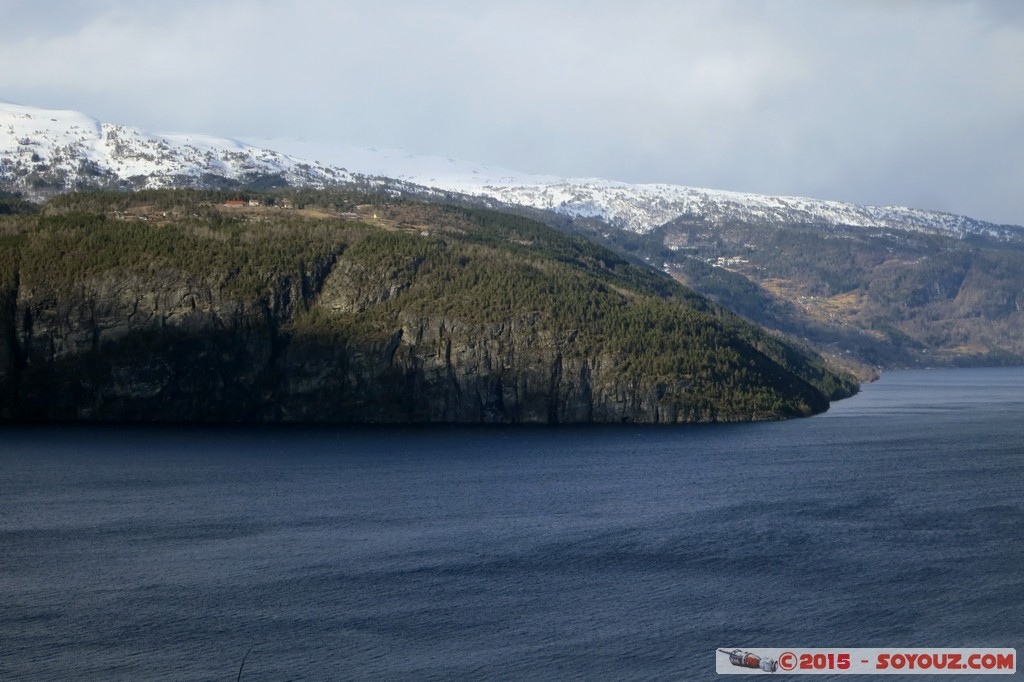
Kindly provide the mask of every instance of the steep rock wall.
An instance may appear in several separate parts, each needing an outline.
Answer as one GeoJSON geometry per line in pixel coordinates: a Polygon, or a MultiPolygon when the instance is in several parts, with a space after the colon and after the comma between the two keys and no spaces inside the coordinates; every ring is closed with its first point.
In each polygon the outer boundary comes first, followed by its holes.
{"type": "MultiPolygon", "coordinates": [[[[581,351],[572,332],[552,333],[535,316],[490,325],[440,316],[402,314],[393,328],[372,338],[294,332],[292,322],[297,313],[317,305],[332,315],[364,310],[401,295],[403,281],[383,272],[372,290],[353,290],[346,278],[353,264],[341,259],[313,267],[301,281],[275,280],[256,301],[229,294],[224,282],[164,271],[145,276],[123,272],[90,279],[62,292],[38,283],[8,292],[0,318],[0,381],[5,389],[4,418],[46,420],[233,421],[364,423],[445,422],[456,423],[660,423],[744,420],[782,416],[723,411],[708,402],[689,403],[689,382],[625,377],[615,371],[616,356],[581,351]]],[[[827,401],[810,386],[803,386],[803,414],[827,409],[827,401]]]]}

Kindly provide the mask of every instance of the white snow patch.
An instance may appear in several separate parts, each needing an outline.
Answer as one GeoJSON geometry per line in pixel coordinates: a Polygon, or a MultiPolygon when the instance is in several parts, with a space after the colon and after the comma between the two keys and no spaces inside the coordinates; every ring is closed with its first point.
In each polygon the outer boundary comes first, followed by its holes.
{"type": "Polygon", "coordinates": [[[801,197],[772,196],[662,184],[634,184],[594,178],[564,178],[523,173],[509,169],[435,156],[413,155],[401,150],[365,148],[292,139],[242,140],[187,133],[152,134],[128,126],[105,124],[80,112],[40,109],[0,101],[0,175],[15,183],[34,173],[57,173],[70,190],[82,173],[107,174],[122,181],[141,177],[146,187],[170,186],[183,176],[198,179],[208,173],[233,179],[262,174],[282,175],[293,185],[320,187],[355,179],[353,174],[391,178],[441,190],[483,197],[507,203],[551,210],[570,216],[600,218],[618,226],[642,233],[683,217],[712,228],[735,220],[768,226],[806,225],[830,229],[849,227],[877,230],[914,230],[961,235],[985,234],[1001,238],[1024,239],[1024,228],[995,225],[952,214],[889,206],[867,206],[801,197]],[[82,161],[93,166],[83,170],[82,161]]]}

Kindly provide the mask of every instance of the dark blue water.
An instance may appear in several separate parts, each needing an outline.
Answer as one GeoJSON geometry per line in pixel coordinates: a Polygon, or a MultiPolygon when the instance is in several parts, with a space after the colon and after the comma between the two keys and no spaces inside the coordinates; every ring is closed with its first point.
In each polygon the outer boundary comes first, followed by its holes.
{"type": "Polygon", "coordinates": [[[714,647],[1020,646],[1024,630],[1024,369],[893,372],[821,417],[781,423],[689,428],[490,429],[262,430],[55,428],[0,428],[0,680],[234,680],[248,649],[242,680],[688,680],[714,677],[714,647]]]}

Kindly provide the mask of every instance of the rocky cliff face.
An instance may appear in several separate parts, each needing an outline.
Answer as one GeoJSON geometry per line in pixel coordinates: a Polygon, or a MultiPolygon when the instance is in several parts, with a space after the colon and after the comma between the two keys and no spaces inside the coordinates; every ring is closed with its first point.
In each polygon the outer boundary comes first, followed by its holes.
{"type": "MultiPolygon", "coordinates": [[[[282,363],[284,378],[280,411],[274,418],[305,421],[503,423],[675,423],[679,422],[749,420],[751,415],[721,411],[685,412],[674,403],[689,389],[685,382],[659,382],[636,378],[624,381],[610,370],[615,361],[609,356],[579,357],[569,339],[558,339],[538,330],[527,320],[486,327],[463,326],[452,320],[426,318],[408,321],[385,343],[347,347],[307,340],[290,344],[282,363]]],[[[808,412],[826,409],[828,403],[808,391],[808,412]]]]}
{"type": "Polygon", "coordinates": [[[201,420],[227,417],[217,405],[237,399],[248,405],[257,377],[270,358],[273,341],[266,311],[257,303],[246,303],[226,297],[215,284],[165,271],[150,277],[115,272],[81,282],[71,291],[57,291],[42,283],[18,288],[12,323],[15,338],[16,416],[32,419],[120,419],[201,420]]]}
{"type": "MultiPolygon", "coordinates": [[[[555,335],[531,318],[484,325],[460,319],[409,315],[388,335],[375,341],[289,332],[296,301],[308,304],[300,288],[277,288],[269,301],[241,301],[227,295],[213,283],[164,272],[150,278],[109,276],[81,283],[74,292],[61,294],[40,286],[19,289],[8,300],[0,326],[0,381],[4,386],[3,417],[36,420],[237,421],[353,423],[424,422],[475,423],[662,423],[747,420],[760,416],[714,408],[712,404],[681,408],[690,385],[685,380],[624,379],[615,372],[616,359],[610,355],[581,356],[570,333],[555,335]]],[[[828,408],[824,396],[807,385],[801,395],[806,414],[828,408]]],[[[328,298],[352,295],[352,291],[311,292],[328,298]]],[[[372,307],[372,295],[352,302],[372,307]]]]}

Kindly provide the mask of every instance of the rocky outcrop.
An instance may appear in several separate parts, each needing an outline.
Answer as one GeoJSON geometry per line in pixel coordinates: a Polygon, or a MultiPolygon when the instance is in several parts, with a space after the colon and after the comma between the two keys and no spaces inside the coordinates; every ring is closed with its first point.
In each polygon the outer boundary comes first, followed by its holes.
{"type": "MultiPolygon", "coordinates": [[[[535,315],[492,324],[434,315],[399,314],[396,324],[378,334],[317,333],[294,326],[296,316],[316,305],[328,316],[368,309],[401,295],[405,283],[384,272],[380,286],[362,290],[352,288],[351,270],[363,266],[342,258],[313,265],[300,281],[284,279],[270,283],[261,299],[246,300],[233,295],[224,279],[205,279],[165,270],[148,274],[108,272],[61,292],[44,284],[21,285],[7,294],[0,318],[0,377],[4,390],[3,417],[32,420],[226,421],[359,423],[447,422],[452,423],[661,423],[746,420],[788,415],[731,411],[691,396],[689,381],[624,376],[615,370],[620,359],[608,354],[583,353],[573,331],[553,332],[535,315]]],[[[825,397],[806,384],[791,415],[827,409],[825,397]]]]}
{"type": "Polygon", "coordinates": [[[257,376],[273,355],[272,329],[265,303],[240,301],[226,295],[218,284],[164,271],[148,277],[127,273],[111,273],[81,282],[69,291],[57,291],[42,283],[17,289],[12,323],[18,358],[15,417],[34,419],[147,419],[200,420],[208,410],[212,418],[227,416],[217,403],[246,397],[257,376]]]}
{"type": "Polygon", "coordinates": [[[7,288],[0,290],[0,419],[9,418],[14,414],[16,404],[19,373],[19,345],[17,340],[15,327],[17,282],[7,288]]]}
{"type": "MultiPolygon", "coordinates": [[[[329,422],[578,423],[664,423],[730,421],[748,421],[760,415],[725,409],[695,397],[689,381],[624,376],[615,369],[620,359],[604,354],[588,356],[575,349],[572,334],[557,336],[539,329],[535,321],[521,320],[495,325],[479,326],[438,318],[409,319],[389,337],[373,345],[313,338],[293,339],[281,358],[280,400],[275,400],[271,420],[329,422]]],[[[807,414],[827,409],[827,400],[810,386],[805,386],[803,398],[807,414]]]]}

